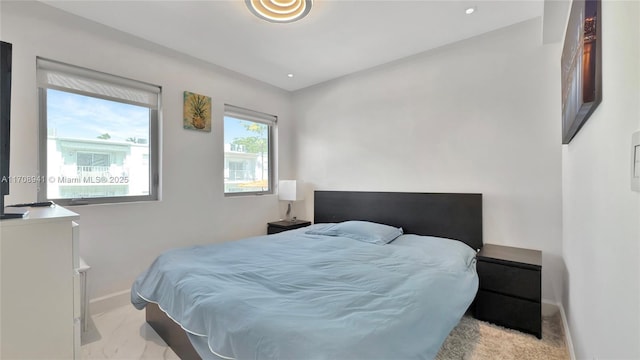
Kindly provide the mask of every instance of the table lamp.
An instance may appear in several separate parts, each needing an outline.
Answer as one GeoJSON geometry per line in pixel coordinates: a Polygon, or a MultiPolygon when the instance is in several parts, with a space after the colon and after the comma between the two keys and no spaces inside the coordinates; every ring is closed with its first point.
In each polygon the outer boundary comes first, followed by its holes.
{"type": "Polygon", "coordinates": [[[295,221],[296,217],[291,217],[292,203],[293,201],[297,201],[304,200],[304,196],[302,186],[302,182],[295,180],[279,180],[279,188],[278,192],[279,200],[284,201],[289,201],[286,214],[286,221],[295,221]]]}

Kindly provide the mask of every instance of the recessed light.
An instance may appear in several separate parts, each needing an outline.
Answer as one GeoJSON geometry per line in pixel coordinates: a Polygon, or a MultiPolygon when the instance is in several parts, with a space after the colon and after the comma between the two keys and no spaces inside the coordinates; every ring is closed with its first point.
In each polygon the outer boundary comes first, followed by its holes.
{"type": "Polygon", "coordinates": [[[286,75],[290,78],[293,78],[294,76],[294,74],[292,73],[290,73],[286,75]]]}
{"type": "Polygon", "coordinates": [[[465,14],[469,15],[473,14],[476,10],[476,7],[470,7],[465,10],[465,14]]]}

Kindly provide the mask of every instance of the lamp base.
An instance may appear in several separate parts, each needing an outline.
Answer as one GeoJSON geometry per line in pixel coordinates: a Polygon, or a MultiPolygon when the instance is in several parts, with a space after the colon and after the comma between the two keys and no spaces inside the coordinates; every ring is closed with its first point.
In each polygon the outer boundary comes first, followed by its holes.
{"type": "Polygon", "coordinates": [[[295,217],[292,218],[291,216],[292,204],[290,201],[287,205],[287,210],[285,216],[285,220],[291,222],[295,221],[295,217]]]}

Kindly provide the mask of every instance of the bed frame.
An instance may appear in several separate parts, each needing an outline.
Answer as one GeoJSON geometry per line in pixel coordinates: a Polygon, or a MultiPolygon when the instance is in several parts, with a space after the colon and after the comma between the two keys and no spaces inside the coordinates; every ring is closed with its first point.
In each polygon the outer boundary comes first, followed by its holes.
{"type": "MultiPolygon", "coordinates": [[[[360,220],[371,221],[403,228],[404,233],[435,236],[458,240],[463,242],[475,250],[481,249],[483,244],[482,211],[482,194],[452,193],[416,193],[393,192],[314,191],[314,223],[339,222],[349,220],[360,220]]],[[[201,359],[191,344],[184,330],[172,320],[157,306],[157,305],[149,303],[146,307],[146,321],[161,337],[182,360],[197,360],[201,359]]]]}
{"type": "Polygon", "coordinates": [[[404,233],[435,236],[458,240],[465,243],[477,251],[482,248],[483,242],[482,231],[482,194],[450,193],[415,193],[393,192],[356,192],[334,191],[316,191],[314,198],[314,223],[340,222],[350,220],[365,220],[404,228],[404,233]]]}

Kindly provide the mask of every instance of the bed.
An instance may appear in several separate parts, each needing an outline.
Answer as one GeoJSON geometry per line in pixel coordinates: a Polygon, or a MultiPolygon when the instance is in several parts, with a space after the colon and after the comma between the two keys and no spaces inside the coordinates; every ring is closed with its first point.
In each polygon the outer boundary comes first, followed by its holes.
{"type": "Polygon", "coordinates": [[[314,197],[314,223],[311,227],[219,244],[176,249],[164,253],[137,279],[132,288],[132,303],[139,309],[146,308],[147,321],[182,359],[347,359],[433,359],[442,343],[474,299],[478,284],[475,268],[475,251],[482,247],[482,194],[315,191],[314,197]]]}

